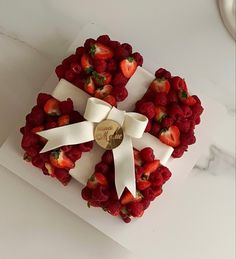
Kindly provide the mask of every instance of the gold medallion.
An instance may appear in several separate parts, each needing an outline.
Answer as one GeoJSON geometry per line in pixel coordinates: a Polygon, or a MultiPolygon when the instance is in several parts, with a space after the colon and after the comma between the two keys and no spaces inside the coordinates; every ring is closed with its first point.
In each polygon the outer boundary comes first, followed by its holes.
{"type": "Polygon", "coordinates": [[[94,132],[94,138],[98,145],[107,150],[110,150],[115,148],[119,146],[121,143],[124,137],[123,130],[120,124],[115,121],[111,120],[105,120],[101,122],[97,124],[97,125],[94,132]]]}

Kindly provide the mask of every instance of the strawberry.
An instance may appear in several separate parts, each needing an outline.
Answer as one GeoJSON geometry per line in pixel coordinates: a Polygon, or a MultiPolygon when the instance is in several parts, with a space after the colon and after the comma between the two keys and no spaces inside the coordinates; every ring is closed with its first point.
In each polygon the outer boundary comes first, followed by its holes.
{"type": "Polygon", "coordinates": [[[97,172],[95,172],[89,179],[87,183],[87,187],[90,189],[94,189],[96,188],[98,184],[105,186],[109,185],[108,184],[106,177],[101,173],[97,172]]]}
{"type": "Polygon", "coordinates": [[[113,56],[113,51],[107,46],[101,43],[98,42],[96,43],[95,44],[91,46],[89,53],[94,59],[100,59],[104,60],[111,59],[113,56]]]}
{"type": "Polygon", "coordinates": [[[160,141],[163,142],[163,143],[173,147],[177,147],[180,143],[180,132],[177,126],[173,125],[166,129],[167,130],[162,130],[159,136],[160,141]]]}
{"type": "Polygon", "coordinates": [[[138,149],[133,149],[134,157],[135,165],[138,166],[142,166],[143,162],[141,158],[140,151],[136,150],[138,149]]]}
{"type": "Polygon", "coordinates": [[[160,92],[167,93],[168,93],[170,89],[170,85],[169,81],[163,78],[157,78],[153,80],[149,87],[149,89],[150,89],[155,92],[160,93],[160,92]]]}
{"type": "Polygon", "coordinates": [[[92,61],[88,54],[84,53],[81,58],[81,65],[84,71],[89,74],[90,73],[94,70],[93,69],[92,61]]]}
{"type": "Polygon", "coordinates": [[[95,91],[95,95],[93,95],[97,98],[102,99],[110,94],[112,90],[113,89],[111,85],[104,85],[103,87],[99,88],[95,91]]]}
{"type": "Polygon", "coordinates": [[[59,116],[61,113],[59,106],[59,101],[53,98],[51,98],[45,103],[44,108],[45,113],[46,113],[53,116],[59,116]]]}
{"type": "Polygon", "coordinates": [[[160,165],[160,160],[155,160],[152,162],[146,163],[143,167],[144,174],[145,178],[148,178],[150,175],[152,173],[158,169],[160,165]]]}
{"type": "Polygon", "coordinates": [[[197,101],[194,97],[189,95],[186,91],[180,91],[179,93],[179,97],[181,101],[185,104],[189,106],[192,106],[196,104],[197,102],[197,101]]]}
{"type": "Polygon", "coordinates": [[[58,119],[58,123],[57,121],[59,127],[60,126],[68,125],[70,121],[70,119],[69,115],[61,115],[58,119]]]}
{"type": "Polygon", "coordinates": [[[55,169],[51,164],[46,162],[45,165],[46,170],[47,168],[47,172],[51,177],[55,177],[55,169]]]}
{"type": "Polygon", "coordinates": [[[57,168],[61,168],[68,169],[74,168],[75,164],[65,155],[64,151],[60,149],[56,149],[50,153],[50,160],[51,164],[57,168]]]}
{"type": "Polygon", "coordinates": [[[137,181],[137,189],[141,191],[146,189],[147,188],[151,186],[151,185],[150,181],[143,179],[141,179],[137,181]]]}
{"type": "Polygon", "coordinates": [[[132,197],[134,196],[127,190],[128,191],[124,192],[121,198],[121,204],[123,205],[127,204],[131,202],[137,202],[141,201],[143,197],[141,193],[138,191],[136,191],[136,197],[132,197]]]}
{"type": "Polygon", "coordinates": [[[166,108],[162,106],[159,106],[155,108],[156,115],[155,116],[155,120],[160,123],[167,115],[166,110],[166,108]]]}
{"type": "Polygon", "coordinates": [[[84,90],[91,95],[94,95],[95,91],[95,86],[92,78],[91,76],[87,78],[84,83],[84,90]]]}
{"type": "Polygon", "coordinates": [[[112,76],[110,73],[106,72],[98,73],[95,71],[92,73],[93,77],[93,78],[96,84],[100,86],[109,84],[111,82],[112,76]]]}
{"type": "Polygon", "coordinates": [[[133,57],[129,57],[125,59],[123,59],[120,63],[120,68],[123,74],[126,78],[130,78],[134,73],[135,72],[137,67],[137,63],[133,57]]]}
{"type": "Polygon", "coordinates": [[[117,105],[116,100],[112,95],[108,95],[102,100],[108,103],[113,106],[116,106],[117,105]]]}

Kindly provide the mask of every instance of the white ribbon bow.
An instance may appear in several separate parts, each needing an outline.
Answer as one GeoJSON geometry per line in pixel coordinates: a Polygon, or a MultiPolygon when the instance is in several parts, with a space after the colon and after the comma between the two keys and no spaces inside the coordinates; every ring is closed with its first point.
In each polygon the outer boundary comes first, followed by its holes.
{"type": "Polygon", "coordinates": [[[141,138],[147,125],[148,121],[147,117],[138,113],[122,111],[97,98],[91,98],[88,99],[84,115],[86,121],[38,132],[37,134],[49,140],[41,151],[41,153],[66,145],[70,145],[79,144],[94,140],[94,131],[96,124],[106,119],[109,119],[117,122],[123,127],[124,137],[120,145],[112,150],[114,159],[115,171],[115,185],[119,199],[123,192],[126,186],[135,198],[136,194],[136,189],[135,172],[133,150],[132,138],[141,138]]]}

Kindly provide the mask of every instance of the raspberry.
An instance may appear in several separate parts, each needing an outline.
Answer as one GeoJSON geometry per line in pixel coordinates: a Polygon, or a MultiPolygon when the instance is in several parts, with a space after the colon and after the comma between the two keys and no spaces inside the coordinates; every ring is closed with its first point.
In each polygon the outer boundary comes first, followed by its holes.
{"type": "Polygon", "coordinates": [[[166,117],[162,119],[161,123],[162,127],[167,128],[169,128],[173,123],[174,122],[172,118],[170,117],[166,117]]]}
{"type": "Polygon", "coordinates": [[[174,76],[176,77],[172,77],[170,80],[170,83],[174,90],[178,91],[179,92],[180,90],[187,91],[187,86],[184,79],[183,79],[178,76],[174,76]]]}
{"type": "Polygon", "coordinates": [[[64,69],[63,65],[60,65],[56,67],[55,72],[57,76],[59,79],[63,78],[65,73],[65,69],[64,69]]]}
{"type": "Polygon", "coordinates": [[[37,144],[26,148],[24,148],[28,156],[29,155],[31,157],[37,157],[39,153],[42,148],[42,146],[37,144]]]}
{"type": "Polygon", "coordinates": [[[102,155],[102,162],[103,162],[107,164],[108,164],[108,165],[113,163],[113,155],[112,151],[108,150],[102,155]]]}
{"type": "Polygon", "coordinates": [[[78,147],[72,147],[68,152],[67,150],[66,156],[73,162],[74,162],[79,159],[81,158],[82,152],[78,147]]]}
{"type": "Polygon", "coordinates": [[[22,142],[21,140],[21,145],[23,149],[33,146],[38,143],[39,139],[38,136],[32,133],[28,133],[28,134],[23,135],[22,142]]]}
{"type": "Polygon", "coordinates": [[[46,101],[52,98],[52,96],[48,94],[44,93],[40,93],[37,98],[37,105],[42,108],[43,108],[45,103],[46,103],[46,101]]]}
{"type": "Polygon", "coordinates": [[[174,90],[170,90],[168,94],[167,95],[167,99],[169,103],[174,103],[178,101],[178,97],[175,91],[174,90]]]}
{"type": "Polygon", "coordinates": [[[164,182],[163,179],[162,175],[159,171],[158,169],[157,171],[156,171],[151,174],[149,179],[153,187],[154,186],[162,186],[164,182]]]}
{"type": "Polygon", "coordinates": [[[122,60],[129,57],[129,53],[124,47],[120,46],[116,48],[115,51],[115,58],[118,60],[122,60]]]}
{"type": "Polygon", "coordinates": [[[144,172],[143,168],[141,166],[137,166],[136,165],[135,170],[136,179],[140,179],[142,176],[144,172]]]}
{"type": "Polygon", "coordinates": [[[122,73],[118,72],[117,75],[116,73],[112,81],[112,85],[116,87],[123,87],[127,84],[128,80],[122,73]]]}
{"type": "Polygon", "coordinates": [[[71,99],[69,98],[65,101],[63,101],[59,102],[59,106],[60,110],[63,115],[66,114],[70,114],[73,110],[73,103],[71,99]]]}
{"type": "Polygon", "coordinates": [[[191,117],[192,115],[192,111],[190,107],[187,105],[183,104],[182,103],[181,108],[183,112],[184,117],[187,118],[191,117]]]}
{"type": "Polygon", "coordinates": [[[136,52],[132,54],[132,56],[135,60],[136,61],[138,66],[142,66],[143,62],[143,58],[140,53],[136,52]]]}
{"type": "Polygon", "coordinates": [[[105,190],[103,186],[99,185],[94,189],[93,188],[92,195],[92,200],[102,202],[107,201],[109,197],[108,195],[108,191],[106,189],[105,190]]]}
{"type": "Polygon", "coordinates": [[[91,191],[87,186],[83,188],[81,192],[81,195],[84,200],[89,201],[91,198],[92,196],[91,191]]]}
{"type": "Polygon", "coordinates": [[[89,52],[93,44],[94,45],[96,42],[94,39],[90,38],[86,40],[84,44],[84,46],[85,50],[89,52]]]}
{"type": "Polygon", "coordinates": [[[162,92],[158,93],[157,93],[155,98],[154,103],[156,106],[166,106],[167,104],[167,97],[166,93],[162,92]]]}
{"type": "Polygon", "coordinates": [[[88,152],[92,149],[93,145],[93,141],[88,141],[90,142],[84,142],[86,143],[79,144],[79,148],[81,152],[88,152]]]}
{"type": "Polygon", "coordinates": [[[70,66],[70,68],[74,73],[78,75],[79,74],[81,73],[82,69],[80,65],[76,62],[72,62],[70,66]]]}
{"type": "Polygon", "coordinates": [[[99,162],[101,163],[96,164],[95,169],[96,172],[101,172],[99,173],[107,174],[109,170],[109,166],[105,163],[103,162],[99,162]]]}
{"type": "Polygon", "coordinates": [[[199,96],[193,95],[191,96],[195,98],[194,99],[198,102],[197,103],[201,104],[201,102],[199,98],[197,97],[199,96]]]}
{"type": "Polygon", "coordinates": [[[200,116],[196,118],[195,119],[195,123],[196,125],[200,124],[201,121],[200,116]]]}
{"type": "Polygon", "coordinates": [[[77,58],[76,55],[73,54],[71,55],[62,61],[62,64],[64,68],[69,68],[71,63],[73,62],[77,62],[77,58]]]}
{"type": "Polygon", "coordinates": [[[147,116],[148,119],[152,119],[155,115],[155,107],[153,103],[151,102],[144,102],[146,103],[142,103],[140,106],[138,111],[144,115],[147,116]]]}
{"type": "Polygon", "coordinates": [[[71,177],[67,170],[60,168],[55,168],[55,172],[54,173],[56,177],[63,185],[67,185],[71,179],[71,177]]]}
{"type": "Polygon", "coordinates": [[[39,168],[42,169],[44,168],[45,163],[41,157],[40,156],[36,156],[32,158],[32,163],[34,166],[39,168]]]}
{"type": "Polygon", "coordinates": [[[178,104],[174,103],[172,103],[169,108],[168,113],[173,119],[177,119],[179,117],[183,117],[183,112],[181,108],[178,104]]]}
{"type": "Polygon", "coordinates": [[[190,129],[190,122],[186,120],[187,121],[180,121],[182,120],[175,122],[175,125],[179,128],[180,132],[187,133],[190,129]]]}
{"type": "Polygon", "coordinates": [[[154,193],[156,199],[156,197],[157,197],[163,192],[162,187],[156,186],[152,186],[152,189],[154,193]]]}
{"type": "Polygon", "coordinates": [[[129,55],[133,54],[132,53],[132,46],[131,45],[127,43],[123,43],[122,45],[121,43],[121,47],[122,47],[128,51],[129,55]]]}
{"type": "Polygon", "coordinates": [[[127,205],[127,208],[130,214],[134,217],[141,217],[143,215],[144,211],[143,204],[140,202],[133,202],[135,203],[131,203],[127,205]]]}
{"type": "Polygon", "coordinates": [[[170,171],[167,167],[163,166],[161,166],[158,170],[162,177],[163,177],[164,181],[167,181],[171,176],[172,175],[170,171]]]}
{"type": "Polygon", "coordinates": [[[92,206],[95,207],[101,207],[102,203],[103,202],[91,200],[88,202],[88,207],[92,206]]]}
{"type": "Polygon", "coordinates": [[[153,151],[153,149],[149,147],[147,147],[145,148],[140,151],[141,159],[146,162],[151,162],[153,161],[155,157],[153,151]]]}
{"type": "Polygon", "coordinates": [[[60,148],[66,153],[69,152],[72,148],[74,146],[70,145],[67,145],[60,148]]]}
{"type": "Polygon", "coordinates": [[[120,46],[120,43],[117,41],[110,41],[108,45],[110,45],[108,46],[114,50],[120,46]]]}
{"type": "Polygon", "coordinates": [[[80,78],[75,78],[77,79],[73,80],[73,85],[74,85],[79,88],[83,89],[84,85],[84,80],[80,78]]]}
{"type": "Polygon", "coordinates": [[[110,41],[110,37],[107,35],[102,35],[97,38],[97,42],[99,42],[106,45],[107,43],[108,45],[110,41]]]}
{"type": "Polygon", "coordinates": [[[115,87],[112,92],[112,94],[115,98],[117,102],[120,102],[126,99],[128,95],[128,92],[126,88],[124,87],[115,87]]]}
{"type": "Polygon", "coordinates": [[[161,127],[158,123],[154,122],[153,121],[152,127],[150,133],[155,136],[159,136],[158,135],[161,129],[161,127]]]}
{"type": "Polygon", "coordinates": [[[31,127],[27,126],[23,127],[21,127],[20,130],[21,134],[24,135],[31,132],[31,127]]]}
{"type": "Polygon", "coordinates": [[[78,111],[73,111],[69,114],[70,116],[70,121],[71,123],[75,123],[84,121],[84,118],[82,117],[78,111]]]}
{"type": "Polygon", "coordinates": [[[164,78],[168,80],[171,78],[171,73],[165,69],[163,68],[159,68],[155,73],[156,78],[164,78]]]}
{"type": "Polygon", "coordinates": [[[56,122],[52,121],[51,122],[47,122],[45,126],[45,129],[50,129],[54,128],[58,126],[56,122]]]}
{"type": "Polygon", "coordinates": [[[141,202],[143,206],[143,208],[144,210],[148,208],[150,204],[150,201],[146,199],[143,199],[141,202]]]}
{"type": "Polygon", "coordinates": [[[196,139],[193,132],[187,132],[189,133],[185,133],[181,134],[181,138],[180,138],[182,146],[183,145],[191,145],[195,143],[196,141],[196,139]]]}
{"type": "Polygon", "coordinates": [[[121,206],[119,202],[117,201],[111,201],[106,208],[107,212],[114,216],[118,216],[120,212],[121,206]]]}
{"type": "Polygon", "coordinates": [[[152,201],[155,199],[155,195],[151,187],[148,188],[144,190],[143,191],[142,193],[145,199],[152,201]]]}
{"type": "Polygon", "coordinates": [[[126,223],[130,223],[131,220],[130,217],[126,216],[127,217],[122,217],[122,220],[126,223]]]}
{"type": "Polygon", "coordinates": [[[64,78],[68,81],[70,82],[73,81],[74,77],[75,79],[75,73],[70,69],[68,70],[66,70],[65,73],[64,78]]]}
{"type": "Polygon", "coordinates": [[[177,147],[177,149],[176,147],[172,153],[172,157],[177,158],[183,157],[182,156],[187,149],[189,147],[186,145],[181,145],[177,147]]]}
{"type": "Polygon", "coordinates": [[[152,124],[150,120],[149,120],[147,125],[145,129],[145,132],[150,132],[152,127],[152,124]]]}
{"type": "Polygon", "coordinates": [[[44,122],[44,112],[40,107],[36,106],[32,109],[31,113],[26,116],[26,122],[33,126],[39,126],[43,124],[44,122]]]}
{"type": "Polygon", "coordinates": [[[76,55],[78,58],[79,60],[81,57],[84,53],[85,52],[85,48],[83,47],[78,47],[76,50],[76,55]]]}
{"type": "Polygon", "coordinates": [[[116,71],[117,67],[117,63],[116,63],[115,59],[112,59],[108,61],[107,66],[107,70],[108,72],[112,72],[116,71]]]}
{"type": "Polygon", "coordinates": [[[110,192],[110,196],[109,196],[111,200],[116,201],[114,200],[118,200],[117,191],[116,193],[115,185],[114,188],[112,188],[110,192]]]}
{"type": "Polygon", "coordinates": [[[106,61],[105,60],[101,60],[97,59],[95,61],[94,59],[94,64],[95,70],[99,73],[101,73],[105,71],[107,67],[106,61]]]}
{"type": "Polygon", "coordinates": [[[200,116],[202,113],[204,109],[201,105],[202,104],[197,103],[196,104],[192,106],[192,109],[193,115],[198,116],[200,116]]]}

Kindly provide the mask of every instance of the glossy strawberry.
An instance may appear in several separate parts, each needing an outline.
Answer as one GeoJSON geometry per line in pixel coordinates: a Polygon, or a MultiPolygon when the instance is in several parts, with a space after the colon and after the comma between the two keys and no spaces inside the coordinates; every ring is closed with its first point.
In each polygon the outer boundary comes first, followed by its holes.
{"type": "Polygon", "coordinates": [[[160,166],[160,160],[155,160],[152,162],[146,163],[143,167],[144,175],[147,179],[151,174],[151,173],[155,172],[160,166]]]}
{"type": "Polygon", "coordinates": [[[58,150],[51,151],[50,156],[50,160],[51,164],[57,168],[61,168],[68,169],[74,168],[75,164],[67,157],[62,149],[56,149],[58,150]]]}
{"type": "Polygon", "coordinates": [[[127,189],[123,194],[120,201],[122,205],[125,205],[131,202],[137,202],[141,201],[143,196],[142,195],[139,191],[136,191],[136,197],[133,197],[133,196],[127,189]]]}
{"type": "Polygon", "coordinates": [[[177,126],[173,125],[167,129],[162,130],[159,136],[160,141],[161,141],[165,144],[173,147],[177,147],[180,143],[180,132],[177,126]]]}
{"type": "Polygon", "coordinates": [[[160,93],[166,93],[166,94],[168,93],[170,89],[170,85],[169,81],[163,78],[157,78],[153,80],[149,87],[153,92],[160,93]]]}
{"type": "Polygon", "coordinates": [[[140,151],[136,149],[133,149],[134,157],[135,165],[138,166],[142,166],[143,162],[141,156],[140,151]]]}
{"type": "Polygon", "coordinates": [[[103,186],[107,186],[108,184],[106,177],[101,173],[97,172],[95,172],[89,179],[87,183],[87,187],[90,189],[95,189],[98,185],[99,184],[103,186]]]}
{"type": "Polygon", "coordinates": [[[162,106],[159,106],[155,108],[155,114],[156,112],[155,116],[155,120],[160,123],[167,115],[166,108],[162,106]]]}
{"type": "Polygon", "coordinates": [[[137,63],[133,57],[129,57],[125,59],[120,62],[120,68],[123,74],[126,78],[130,78],[135,72],[137,67],[137,63]]]}
{"type": "Polygon", "coordinates": [[[93,76],[94,82],[99,86],[106,85],[110,83],[112,79],[112,75],[110,73],[106,72],[98,73],[94,71],[92,74],[93,76]]]}
{"type": "Polygon", "coordinates": [[[97,88],[97,90],[95,92],[94,96],[97,98],[102,99],[109,95],[111,93],[112,89],[113,89],[111,85],[104,85],[104,86],[97,88]]]}
{"type": "Polygon", "coordinates": [[[112,95],[108,95],[102,100],[108,103],[113,106],[116,106],[117,104],[116,100],[112,95]]]}
{"type": "Polygon", "coordinates": [[[113,57],[113,53],[112,49],[105,45],[101,43],[97,42],[93,45],[92,45],[89,52],[91,56],[95,59],[100,59],[104,60],[111,59],[113,57]]]}
{"type": "Polygon", "coordinates": [[[189,106],[192,106],[196,104],[197,102],[197,101],[194,97],[189,95],[186,91],[180,91],[179,93],[179,97],[181,101],[185,104],[189,106]]]}
{"type": "Polygon", "coordinates": [[[53,98],[52,98],[48,100],[47,101],[44,106],[44,109],[45,113],[46,113],[53,116],[59,116],[61,113],[59,106],[59,101],[53,98]]]}
{"type": "Polygon", "coordinates": [[[93,80],[91,76],[90,76],[85,80],[84,85],[84,89],[88,94],[93,95],[94,95],[95,91],[95,85],[93,80]]]}
{"type": "Polygon", "coordinates": [[[146,189],[147,188],[151,186],[151,182],[145,179],[141,180],[143,179],[141,179],[137,181],[137,189],[141,191],[146,189]]]}
{"type": "Polygon", "coordinates": [[[90,57],[88,54],[84,53],[81,58],[81,65],[84,71],[89,74],[90,73],[93,71],[93,67],[91,58],[90,57]]]}
{"type": "Polygon", "coordinates": [[[58,119],[58,123],[57,121],[58,125],[58,126],[62,126],[67,125],[70,123],[70,119],[69,115],[61,115],[58,119]]]}

